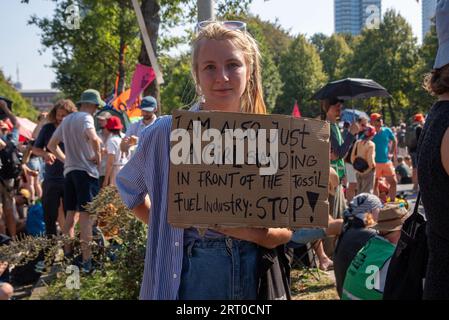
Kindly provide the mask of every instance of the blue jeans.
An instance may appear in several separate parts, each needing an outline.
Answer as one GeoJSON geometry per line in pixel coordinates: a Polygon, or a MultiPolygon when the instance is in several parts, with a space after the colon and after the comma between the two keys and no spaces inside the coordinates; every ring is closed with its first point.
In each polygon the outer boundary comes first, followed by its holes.
{"type": "Polygon", "coordinates": [[[179,300],[253,300],[257,298],[257,275],[258,247],[254,244],[246,241],[227,238],[209,239],[205,238],[187,244],[184,248],[183,265],[182,270],[181,281],[178,296],[179,300]]]}

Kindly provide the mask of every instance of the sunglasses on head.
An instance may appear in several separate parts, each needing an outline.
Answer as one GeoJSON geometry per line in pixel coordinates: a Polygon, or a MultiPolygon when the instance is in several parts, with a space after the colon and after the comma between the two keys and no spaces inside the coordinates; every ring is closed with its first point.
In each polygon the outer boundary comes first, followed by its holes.
{"type": "Polygon", "coordinates": [[[246,32],[246,23],[241,21],[220,21],[206,20],[198,23],[195,29],[196,34],[197,33],[201,30],[212,24],[217,23],[229,30],[236,30],[244,32],[246,32]]]}

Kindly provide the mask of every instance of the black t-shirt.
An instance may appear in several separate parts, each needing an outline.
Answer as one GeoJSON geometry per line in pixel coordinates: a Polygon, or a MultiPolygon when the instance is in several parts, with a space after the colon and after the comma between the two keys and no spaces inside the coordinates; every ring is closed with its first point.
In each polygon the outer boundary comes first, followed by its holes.
{"type": "MultiPolygon", "coordinates": [[[[34,143],[34,147],[42,149],[46,149],[49,142],[52,136],[56,129],[56,127],[53,123],[49,123],[44,125],[41,130],[37,138],[34,143]]],[[[45,164],[45,170],[44,179],[49,180],[63,180],[64,176],[63,177],[64,166],[62,162],[58,160],[56,160],[53,165],[45,164]]],[[[63,143],[60,143],[59,146],[63,152],[64,151],[64,147],[63,143]]]]}
{"type": "Polygon", "coordinates": [[[338,243],[334,252],[334,273],[335,273],[337,292],[341,298],[343,285],[347,269],[358,252],[367,242],[370,238],[376,235],[375,231],[371,229],[365,228],[363,221],[355,217],[352,222],[345,222],[344,230],[338,239],[338,243]]]}

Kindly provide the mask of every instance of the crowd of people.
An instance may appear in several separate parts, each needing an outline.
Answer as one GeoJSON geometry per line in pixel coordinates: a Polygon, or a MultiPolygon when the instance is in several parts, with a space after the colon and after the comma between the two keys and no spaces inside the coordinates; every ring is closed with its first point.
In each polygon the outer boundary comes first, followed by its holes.
{"type": "MultiPolygon", "coordinates": [[[[0,151],[2,166],[0,170],[0,223],[1,245],[14,240],[21,234],[34,234],[43,230],[49,237],[60,234],[75,238],[75,225],[79,223],[82,257],[78,264],[84,273],[93,271],[91,246],[94,223],[84,207],[98,194],[101,187],[116,186],[123,201],[149,229],[140,299],[255,299],[259,298],[286,299],[290,297],[291,249],[309,243],[318,258],[318,267],[323,270],[334,270],[338,295],[345,300],[382,299],[390,262],[401,235],[401,228],[410,211],[408,202],[397,192],[398,184],[411,184],[414,192],[420,191],[429,225],[429,259],[424,298],[448,298],[449,278],[444,271],[449,262],[446,213],[449,209],[447,198],[449,183],[449,121],[447,115],[449,96],[449,50],[448,42],[449,0],[438,1],[436,21],[440,47],[434,68],[426,83],[430,92],[438,96],[439,100],[425,118],[420,112],[397,127],[387,127],[381,114],[373,113],[367,118],[362,116],[340,126],[339,120],[344,102],[337,97],[321,100],[321,119],[330,122],[329,227],[291,230],[287,228],[240,228],[218,227],[201,233],[195,228],[181,229],[172,227],[167,221],[171,116],[156,117],[157,100],[150,96],[144,97],[140,105],[142,119],[125,128],[121,118],[106,109],[98,91],[91,89],[85,90],[76,104],[66,99],[58,101],[48,114],[41,114],[32,140],[20,139],[17,119],[10,109],[6,98],[0,97],[1,130],[0,151]],[[33,207],[40,208],[44,226],[40,229],[28,222],[33,207]],[[271,256],[270,262],[263,270],[261,260],[271,256]],[[366,285],[372,273],[377,277],[373,285],[366,285]]],[[[257,43],[247,31],[245,22],[202,22],[192,45],[192,73],[200,99],[189,111],[215,111],[241,113],[266,114],[262,88],[260,55],[257,43]]],[[[0,299],[9,299],[14,292],[8,281],[8,263],[0,260],[0,299]]],[[[63,252],[67,258],[73,257],[73,246],[66,244],[63,252]]]]}

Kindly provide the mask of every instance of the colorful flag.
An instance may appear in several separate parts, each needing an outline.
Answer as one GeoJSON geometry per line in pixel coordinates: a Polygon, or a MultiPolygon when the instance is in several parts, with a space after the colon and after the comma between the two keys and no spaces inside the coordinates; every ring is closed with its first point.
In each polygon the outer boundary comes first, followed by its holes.
{"type": "Polygon", "coordinates": [[[156,77],[155,73],[152,67],[143,65],[141,64],[137,64],[136,69],[134,73],[131,85],[131,92],[128,100],[126,104],[127,106],[131,106],[134,102],[148,86],[156,77]]]}
{"type": "Polygon", "coordinates": [[[292,116],[296,118],[301,118],[301,113],[299,109],[299,107],[297,101],[298,100],[295,100],[295,104],[292,112],[292,116]]]}

